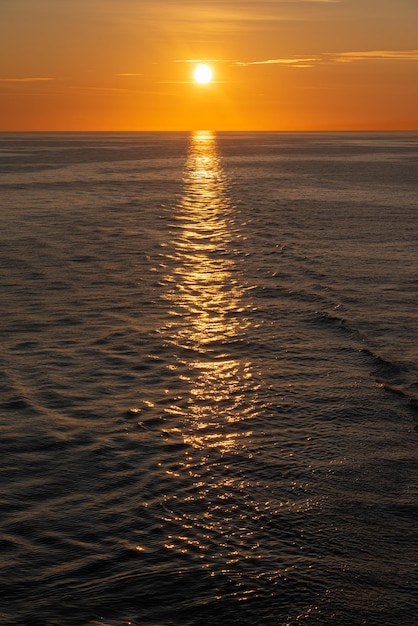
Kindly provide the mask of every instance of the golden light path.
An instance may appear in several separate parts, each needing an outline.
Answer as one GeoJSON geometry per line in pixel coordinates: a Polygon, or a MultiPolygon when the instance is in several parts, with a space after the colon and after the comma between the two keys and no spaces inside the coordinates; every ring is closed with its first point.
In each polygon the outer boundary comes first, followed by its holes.
{"type": "Polygon", "coordinates": [[[175,269],[167,279],[173,285],[166,297],[171,303],[172,320],[168,333],[177,353],[176,368],[183,381],[189,383],[190,393],[188,399],[179,406],[173,406],[168,410],[184,417],[183,439],[196,448],[216,448],[220,451],[231,450],[245,433],[240,429],[227,426],[250,418],[257,412],[254,403],[254,384],[250,361],[241,358],[241,342],[247,323],[244,301],[244,290],[236,276],[237,267],[231,244],[231,231],[233,227],[233,207],[228,196],[228,185],[217,151],[215,138],[212,132],[200,131],[192,135],[184,176],[184,191],[177,215],[177,239],[173,242],[175,269]]]}
{"type": "Polygon", "coordinates": [[[245,600],[254,587],[252,579],[235,586],[236,571],[241,572],[242,565],[258,563],[258,544],[254,538],[254,529],[260,525],[260,504],[253,500],[254,481],[248,471],[248,465],[252,467],[255,448],[253,428],[260,411],[259,388],[250,360],[245,356],[246,334],[249,329],[249,303],[240,275],[240,233],[235,221],[235,209],[230,198],[228,179],[223,170],[213,132],[197,132],[191,137],[184,175],[183,193],[177,208],[172,241],[167,242],[166,265],[170,270],[164,281],[170,319],[161,330],[170,357],[171,387],[167,390],[169,401],[164,410],[164,435],[169,449],[162,465],[166,471],[165,493],[162,504],[163,520],[166,530],[165,549],[174,555],[189,559],[193,566],[213,576],[228,576],[239,600],[245,600]]]}

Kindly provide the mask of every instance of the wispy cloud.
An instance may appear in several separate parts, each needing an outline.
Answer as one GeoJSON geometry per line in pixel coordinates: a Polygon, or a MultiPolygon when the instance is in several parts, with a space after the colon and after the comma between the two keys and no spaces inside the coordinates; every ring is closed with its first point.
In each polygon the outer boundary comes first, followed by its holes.
{"type": "Polygon", "coordinates": [[[250,61],[235,61],[234,64],[241,66],[264,65],[282,65],[297,68],[307,68],[319,65],[338,63],[348,63],[374,61],[418,61],[418,50],[408,50],[404,51],[390,50],[382,50],[378,51],[356,51],[336,53],[323,53],[308,57],[296,56],[273,59],[250,61]]]}
{"type": "Polygon", "coordinates": [[[418,50],[397,51],[389,50],[381,50],[379,51],[353,52],[338,53],[340,54],[332,55],[335,61],[340,62],[368,61],[369,60],[384,60],[407,61],[418,61],[418,50]]]}
{"type": "Polygon", "coordinates": [[[215,59],[201,58],[199,59],[177,59],[173,62],[178,63],[193,63],[191,64],[198,63],[224,63],[235,64],[238,62],[237,61],[226,59],[215,59]]]}
{"type": "Polygon", "coordinates": [[[0,78],[0,82],[13,83],[22,83],[39,82],[52,81],[56,80],[54,78],[46,77],[25,77],[21,78],[0,78]]]}
{"type": "MultiPolygon", "coordinates": [[[[257,4],[260,8],[282,4],[338,4],[344,2],[344,0],[258,0],[257,4]]],[[[237,7],[241,8],[248,5],[254,6],[254,0],[206,0],[205,4],[212,7],[237,7]]],[[[184,6],[196,5],[196,0],[154,0],[153,6],[166,7],[174,5],[178,7],[179,5],[184,6]]],[[[104,1],[111,6],[116,6],[120,9],[121,6],[129,6],[138,4],[138,0],[97,0],[95,1],[100,2],[102,6],[104,1]]],[[[79,2],[83,2],[86,0],[79,0],[79,2]]]]}
{"type": "Polygon", "coordinates": [[[236,65],[244,66],[255,65],[284,65],[296,67],[312,67],[318,63],[322,59],[318,55],[313,57],[294,57],[286,58],[270,59],[266,60],[245,62],[239,61],[235,62],[236,65]]]}
{"type": "Polygon", "coordinates": [[[120,22],[137,21],[151,29],[164,29],[170,24],[170,31],[195,36],[203,34],[212,37],[220,32],[270,30],[279,22],[294,21],[313,21],[332,17],[336,8],[347,0],[208,0],[199,3],[194,0],[153,0],[153,2],[141,2],[137,0],[90,0],[89,7],[93,3],[100,3],[102,19],[111,19],[120,22]],[[107,10],[102,12],[105,5],[107,10]]]}

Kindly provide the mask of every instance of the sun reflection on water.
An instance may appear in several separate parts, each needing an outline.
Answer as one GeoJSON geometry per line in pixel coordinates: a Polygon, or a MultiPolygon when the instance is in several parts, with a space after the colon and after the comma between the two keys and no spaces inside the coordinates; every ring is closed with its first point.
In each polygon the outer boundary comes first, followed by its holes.
{"type": "Polygon", "coordinates": [[[214,134],[205,130],[192,135],[184,176],[184,190],[176,218],[175,239],[171,242],[172,252],[171,261],[173,270],[167,280],[171,288],[165,296],[170,303],[171,322],[165,330],[167,338],[175,350],[177,372],[190,389],[187,399],[168,408],[166,412],[184,417],[183,440],[196,449],[216,449],[222,453],[233,450],[242,438],[252,434],[244,428],[232,428],[231,425],[244,423],[255,415],[254,394],[255,385],[250,361],[242,357],[242,348],[248,320],[246,315],[245,292],[237,273],[237,257],[233,247],[234,227],[234,210],[228,192],[228,180],[222,168],[214,134]]]}
{"type": "Polygon", "coordinates": [[[172,559],[187,558],[211,576],[229,577],[237,600],[245,600],[254,589],[253,576],[243,586],[242,571],[261,567],[261,549],[255,533],[260,526],[262,517],[271,505],[267,496],[260,503],[253,495],[255,489],[260,488],[259,479],[253,477],[259,434],[259,417],[263,409],[261,393],[248,350],[248,336],[253,336],[252,303],[242,275],[242,242],[228,177],[223,169],[214,134],[200,131],[191,137],[184,175],[183,194],[176,209],[171,240],[164,246],[167,274],[164,278],[165,298],[169,314],[164,327],[160,330],[169,360],[170,384],[164,409],[162,476],[162,522],[166,528],[164,550],[169,552],[172,559]]]}

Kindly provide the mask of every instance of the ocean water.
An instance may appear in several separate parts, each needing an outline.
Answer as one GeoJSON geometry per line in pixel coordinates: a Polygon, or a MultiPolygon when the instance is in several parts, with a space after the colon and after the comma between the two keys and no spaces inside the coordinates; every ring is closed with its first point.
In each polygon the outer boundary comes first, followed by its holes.
{"type": "Polygon", "coordinates": [[[19,626],[233,626],[417,626],[418,597],[418,133],[201,133],[6,134],[0,135],[0,336],[0,549],[0,624],[19,626]]]}

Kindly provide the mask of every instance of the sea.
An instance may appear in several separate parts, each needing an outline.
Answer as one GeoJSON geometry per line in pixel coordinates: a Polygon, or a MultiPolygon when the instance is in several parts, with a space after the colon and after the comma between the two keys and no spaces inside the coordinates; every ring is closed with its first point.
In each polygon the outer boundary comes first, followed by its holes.
{"type": "Polygon", "coordinates": [[[0,141],[0,624],[19,626],[418,626],[418,132],[199,132],[188,133],[2,133],[0,141]]]}

